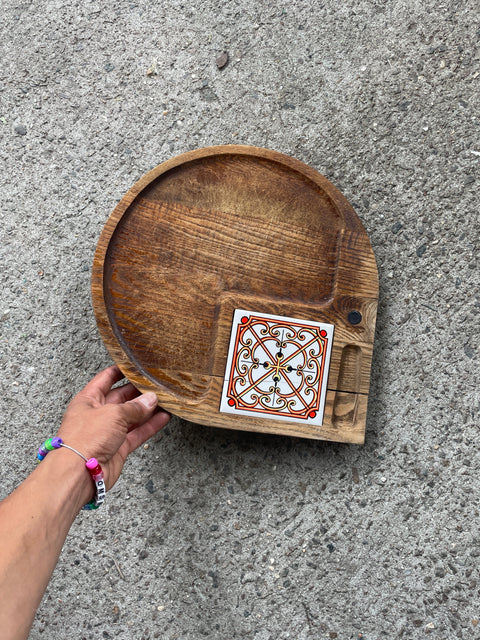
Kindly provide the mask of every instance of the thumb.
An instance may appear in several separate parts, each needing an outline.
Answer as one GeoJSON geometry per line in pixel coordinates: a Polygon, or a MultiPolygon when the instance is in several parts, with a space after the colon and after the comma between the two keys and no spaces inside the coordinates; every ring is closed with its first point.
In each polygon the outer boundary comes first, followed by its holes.
{"type": "Polygon", "coordinates": [[[151,415],[156,407],[158,402],[156,394],[153,392],[148,392],[130,401],[126,402],[122,405],[124,416],[129,425],[145,422],[151,415]]]}

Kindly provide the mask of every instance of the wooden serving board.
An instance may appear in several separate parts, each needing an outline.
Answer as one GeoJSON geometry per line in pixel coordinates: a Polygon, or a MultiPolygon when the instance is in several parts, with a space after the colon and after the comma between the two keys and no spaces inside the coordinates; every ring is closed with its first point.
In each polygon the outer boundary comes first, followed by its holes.
{"type": "Polygon", "coordinates": [[[228,145],[195,150],[171,159],[149,172],[124,196],[107,221],[96,250],[92,279],[93,304],[101,336],[115,362],[138,389],[155,391],[163,408],[183,418],[204,425],[355,443],[363,443],[378,294],[378,277],[374,255],[366,232],[350,204],[326,178],[298,160],[270,150],[244,146],[228,145]],[[239,355],[228,356],[234,346],[239,355]]]}

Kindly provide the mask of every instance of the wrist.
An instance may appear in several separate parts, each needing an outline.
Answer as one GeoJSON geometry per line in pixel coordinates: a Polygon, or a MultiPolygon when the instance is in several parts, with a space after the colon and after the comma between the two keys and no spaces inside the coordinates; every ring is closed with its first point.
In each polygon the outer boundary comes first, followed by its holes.
{"type": "Polygon", "coordinates": [[[70,450],[62,447],[50,453],[41,463],[38,470],[43,470],[44,474],[49,478],[51,485],[56,489],[52,493],[52,500],[56,496],[62,503],[65,509],[72,512],[75,517],[82,506],[91,500],[95,492],[95,487],[82,459],[77,454],[70,450]]]}

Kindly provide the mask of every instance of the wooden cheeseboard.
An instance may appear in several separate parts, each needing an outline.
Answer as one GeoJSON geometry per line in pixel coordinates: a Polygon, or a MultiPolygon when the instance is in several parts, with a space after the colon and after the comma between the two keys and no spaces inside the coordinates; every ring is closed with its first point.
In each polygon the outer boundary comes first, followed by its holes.
{"type": "Polygon", "coordinates": [[[115,363],[141,391],[154,390],[162,407],[186,420],[205,425],[362,444],[364,437],[378,294],[377,268],[368,236],[350,204],[326,178],[300,161],[274,151],[254,147],[229,145],[194,150],[163,163],[141,178],[123,198],[106,223],[97,246],[92,273],[92,299],[100,334],[115,363]]]}

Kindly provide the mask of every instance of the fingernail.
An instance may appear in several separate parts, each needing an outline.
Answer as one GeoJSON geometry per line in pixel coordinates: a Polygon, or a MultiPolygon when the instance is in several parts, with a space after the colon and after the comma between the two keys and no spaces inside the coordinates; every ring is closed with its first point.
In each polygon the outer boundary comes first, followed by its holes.
{"type": "Polygon", "coordinates": [[[149,409],[151,409],[156,406],[158,401],[157,398],[156,394],[152,392],[148,392],[138,397],[138,402],[142,403],[143,405],[149,409]]]}

